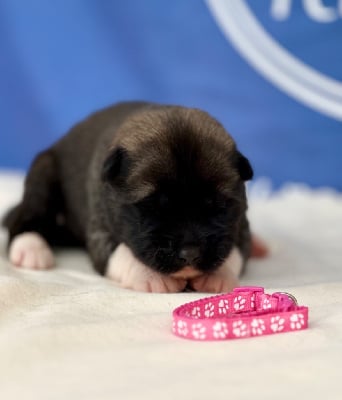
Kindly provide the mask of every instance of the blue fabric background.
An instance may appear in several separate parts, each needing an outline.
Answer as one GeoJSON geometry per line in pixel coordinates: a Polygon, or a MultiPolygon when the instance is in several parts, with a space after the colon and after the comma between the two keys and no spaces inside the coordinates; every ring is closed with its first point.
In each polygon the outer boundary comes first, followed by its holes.
{"type": "MultiPolygon", "coordinates": [[[[183,1],[139,0],[60,0],[55,2],[40,0],[0,0],[0,167],[27,169],[35,153],[52,143],[72,125],[92,111],[122,100],[140,99],[193,106],[205,109],[219,119],[234,136],[241,150],[252,162],[257,176],[270,176],[275,188],[288,181],[305,182],[313,186],[332,186],[342,191],[341,167],[342,133],[341,122],[317,112],[284,93],[254,70],[223,35],[205,2],[194,0],[183,1]]],[[[312,20],[305,13],[300,1],[294,2],[291,14],[286,21],[277,21],[270,17],[270,1],[248,1],[251,8],[266,30],[280,43],[306,63],[333,78],[342,81],[342,15],[334,22],[322,24],[312,20]]],[[[323,3],[337,7],[337,0],[323,3]]]]}

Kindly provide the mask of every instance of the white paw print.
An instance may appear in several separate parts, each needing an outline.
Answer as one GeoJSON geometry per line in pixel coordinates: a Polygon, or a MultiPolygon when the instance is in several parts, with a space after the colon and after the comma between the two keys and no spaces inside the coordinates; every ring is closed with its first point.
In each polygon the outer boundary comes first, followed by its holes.
{"type": "Polygon", "coordinates": [[[279,332],[283,330],[284,328],[284,324],[285,320],[279,316],[276,316],[271,318],[271,323],[270,327],[273,332],[279,332]]]}
{"type": "Polygon", "coordinates": [[[251,302],[251,308],[254,309],[255,305],[255,294],[253,293],[250,300],[251,302]]]}
{"type": "Polygon", "coordinates": [[[234,300],[234,306],[233,304],[235,311],[244,309],[244,306],[246,302],[246,299],[239,295],[240,296],[237,296],[234,300]]]}
{"type": "Polygon", "coordinates": [[[290,317],[291,324],[290,322],[291,329],[301,329],[304,325],[304,315],[302,314],[295,314],[290,317]]]}
{"type": "Polygon", "coordinates": [[[218,304],[218,310],[219,314],[227,314],[227,312],[229,309],[229,303],[227,299],[221,299],[218,304]]]}
{"type": "Polygon", "coordinates": [[[242,320],[238,320],[233,322],[233,334],[237,337],[243,337],[247,335],[247,326],[242,320]]]}
{"type": "Polygon", "coordinates": [[[195,306],[191,311],[191,316],[195,318],[200,318],[201,316],[200,308],[199,306],[195,306]]]}
{"type": "Polygon", "coordinates": [[[206,330],[205,326],[204,326],[200,323],[196,323],[192,325],[192,334],[194,338],[204,340],[206,337],[206,330]]]}
{"type": "Polygon", "coordinates": [[[223,339],[227,337],[228,333],[228,327],[226,323],[224,322],[216,322],[213,327],[213,334],[214,338],[219,339],[223,339]]]}
{"type": "Polygon", "coordinates": [[[178,321],[177,324],[177,331],[179,335],[185,336],[187,335],[189,331],[187,325],[188,324],[184,321],[178,321]]]}
{"type": "Polygon", "coordinates": [[[253,319],[252,323],[251,321],[252,333],[255,335],[262,335],[266,328],[265,329],[265,324],[263,320],[261,319],[253,319]]]}
{"type": "Polygon", "coordinates": [[[214,316],[214,304],[210,302],[206,304],[205,305],[205,309],[204,313],[205,317],[210,317],[214,316]]]}
{"type": "Polygon", "coordinates": [[[272,307],[271,302],[268,298],[265,298],[263,301],[262,305],[262,309],[266,310],[271,308],[272,307]]]}

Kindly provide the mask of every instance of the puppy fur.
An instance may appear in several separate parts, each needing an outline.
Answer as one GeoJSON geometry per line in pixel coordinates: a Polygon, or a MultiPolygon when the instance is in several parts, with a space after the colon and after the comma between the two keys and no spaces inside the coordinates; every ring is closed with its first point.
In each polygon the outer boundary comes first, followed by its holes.
{"type": "MultiPolygon", "coordinates": [[[[52,246],[86,246],[96,271],[105,275],[115,250],[125,251],[134,258],[135,272],[141,264],[154,280],[157,276],[167,282],[172,277],[182,284],[167,285],[164,290],[160,286],[155,290],[151,284],[143,287],[131,284],[125,286],[147,291],[173,291],[183,290],[187,284],[198,290],[208,290],[206,286],[200,285],[201,277],[218,276],[232,252],[238,250],[244,265],[250,253],[250,233],[246,215],[247,205],[244,182],[252,178],[253,172],[248,160],[238,151],[232,138],[218,122],[206,113],[196,109],[139,102],[130,102],[116,105],[96,113],[74,127],[54,145],[36,157],[27,175],[23,198],[20,204],[8,213],[4,223],[9,232],[9,244],[20,235],[30,232],[40,235],[42,243],[52,246]]],[[[225,286],[216,285],[214,291],[218,291],[225,286]]],[[[110,276],[115,276],[112,264],[110,276]]]]}

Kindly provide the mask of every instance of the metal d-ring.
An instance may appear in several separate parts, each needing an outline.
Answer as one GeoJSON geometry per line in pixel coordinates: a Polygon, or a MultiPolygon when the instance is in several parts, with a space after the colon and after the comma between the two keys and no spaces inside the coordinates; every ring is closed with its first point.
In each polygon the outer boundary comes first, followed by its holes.
{"type": "Polygon", "coordinates": [[[291,294],[287,292],[277,292],[277,294],[285,295],[290,299],[291,299],[296,306],[298,305],[298,302],[294,295],[291,294]]]}

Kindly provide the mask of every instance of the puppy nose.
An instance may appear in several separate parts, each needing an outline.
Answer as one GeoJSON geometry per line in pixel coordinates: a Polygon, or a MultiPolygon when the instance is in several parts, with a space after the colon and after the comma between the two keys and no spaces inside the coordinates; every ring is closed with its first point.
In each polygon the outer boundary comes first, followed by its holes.
{"type": "Polygon", "coordinates": [[[199,257],[200,253],[199,252],[199,248],[196,246],[189,245],[182,248],[179,254],[180,259],[184,260],[187,264],[191,265],[196,262],[199,257]]]}

